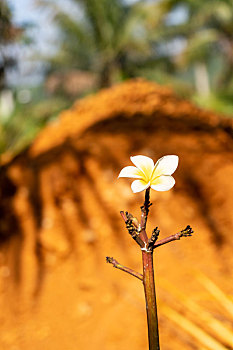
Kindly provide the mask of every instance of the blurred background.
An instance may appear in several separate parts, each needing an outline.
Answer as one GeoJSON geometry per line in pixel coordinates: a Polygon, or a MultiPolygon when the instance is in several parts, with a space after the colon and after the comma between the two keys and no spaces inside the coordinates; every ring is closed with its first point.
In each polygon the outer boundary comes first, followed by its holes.
{"type": "Polygon", "coordinates": [[[116,180],[121,168],[130,164],[130,155],[144,154],[156,160],[165,154],[177,154],[180,158],[180,165],[175,177],[177,186],[167,193],[153,193],[149,231],[158,225],[161,230],[161,238],[179,231],[189,224],[195,231],[194,237],[173,243],[156,251],[156,273],[162,350],[188,349],[213,350],[233,349],[232,233],[233,227],[233,137],[233,1],[163,0],[0,0],[0,178],[1,182],[0,225],[0,349],[5,350],[30,350],[93,349],[98,350],[147,349],[147,334],[143,290],[140,283],[105,264],[105,255],[113,256],[123,264],[140,271],[140,253],[128,236],[119,214],[119,210],[128,210],[139,216],[144,196],[132,194],[128,180],[116,180]]]}
{"type": "Polygon", "coordinates": [[[97,2],[93,0],[44,1],[28,0],[10,1],[1,0],[0,18],[1,32],[0,81],[1,140],[0,149],[1,153],[7,151],[16,153],[29,144],[44,125],[55,118],[61,110],[70,106],[75,99],[130,78],[140,77],[171,86],[177,94],[193,101],[197,104],[224,114],[232,115],[233,69],[232,37],[233,29],[233,20],[232,1],[176,1],[172,0],[158,1],[113,0],[110,7],[108,0],[97,2]]]}

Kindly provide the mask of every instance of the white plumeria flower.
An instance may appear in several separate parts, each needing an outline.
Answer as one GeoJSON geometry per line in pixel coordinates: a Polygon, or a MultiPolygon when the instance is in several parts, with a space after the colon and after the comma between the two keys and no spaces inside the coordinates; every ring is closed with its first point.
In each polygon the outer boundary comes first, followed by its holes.
{"type": "Polygon", "coordinates": [[[120,173],[118,177],[134,178],[138,180],[132,182],[131,188],[134,193],[140,192],[150,187],[157,191],[168,191],[174,186],[175,182],[174,178],[171,176],[177,168],[179,159],[177,155],[168,155],[161,158],[154,164],[153,160],[147,156],[137,155],[130,158],[132,162],[135,166],[128,166],[123,168],[120,173]]]}

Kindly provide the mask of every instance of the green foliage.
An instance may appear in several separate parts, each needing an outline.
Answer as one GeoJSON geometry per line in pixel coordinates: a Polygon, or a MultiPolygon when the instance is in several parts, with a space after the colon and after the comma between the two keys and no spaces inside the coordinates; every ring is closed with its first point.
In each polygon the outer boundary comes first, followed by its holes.
{"type": "Polygon", "coordinates": [[[42,4],[53,8],[55,21],[59,29],[61,43],[59,52],[54,56],[50,58],[50,71],[76,69],[85,70],[95,73],[99,78],[99,87],[107,86],[119,80],[137,76],[159,76],[159,82],[168,83],[175,87],[185,85],[189,87],[186,93],[196,91],[200,93],[203,85],[204,93],[216,93],[229,91],[233,77],[233,36],[233,0],[214,1],[172,0],[150,1],[151,2],[137,1],[128,6],[124,1],[111,0],[111,6],[109,0],[71,0],[75,15],[70,11],[66,11],[50,0],[40,0],[42,4]],[[209,68],[220,56],[223,62],[215,73],[218,79],[212,79],[209,68]],[[177,14],[183,12],[183,17],[180,21],[176,20],[177,14]],[[177,44],[181,44],[181,48],[177,50],[177,44]],[[193,75],[191,81],[189,75],[193,75]]]}
{"type": "Polygon", "coordinates": [[[3,121],[0,126],[1,135],[0,142],[0,154],[5,152],[9,152],[14,155],[23,149],[28,146],[35,137],[40,130],[49,122],[55,119],[59,112],[70,106],[70,103],[66,100],[58,97],[54,97],[49,99],[45,98],[38,101],[29,103],[26,105],[17,104],[13,114],[3,123],[3,121]]]}
{"type": "Polygon", "coordinates": [[[68,13],[50,1],[39,1],[44,5],[49,5],[53,8],[54,14],[54,19],[60,31],[60,50],[54,57],[50,58],[50,62],[51,72],[58,69],[62,70],[79,69],[94,72],[99,76],[99,87],[111,85],[115,76],[120,76],[125,78],[135,76],[133,67],[147,60],[150,55],[150,40],[146,26],[145,15],[145,6],[138,2],[131,6],[126,5],[124,1],[112,0],[110,5],[109,0],[73,0],[72,3],[76,11],[80,15],[75,17],[72,13],[68,13]]]}
{"type": "Polygon", "coordinates": [[[197,104],[201,107],[204,108],[216,111],[218,113],[226,115],[230,117],[232,117],[233,105],[233,101],[232,94],[224,93],[215,94],[213,93],[207,96],[195,95],[194,95],[192,99],[197,104]]]}
{"type": "Polygon", "coordinates": [[[201,63],[207,66],[213,64],[217,57],[221,57],[223,61],[222,65],[218,67],[218,72],[214,72],[220,76],[218,80],[212,80],[215,84],[211,84],[211,88],[212,92],[229,91],[233,77],[233,0],[214,1],[210,0],[203,1],[181,0],[165,0],[161,2],[166,9],[174,12],[178,7],[185,9],[187,15],[184,21],[177,25],[170,25],[166,37],[167,40],[172,39],[175,37],[185,39],[185,46],[178,56],[178,63],[185,69],[192,69],[197,64],[201,63]]]}

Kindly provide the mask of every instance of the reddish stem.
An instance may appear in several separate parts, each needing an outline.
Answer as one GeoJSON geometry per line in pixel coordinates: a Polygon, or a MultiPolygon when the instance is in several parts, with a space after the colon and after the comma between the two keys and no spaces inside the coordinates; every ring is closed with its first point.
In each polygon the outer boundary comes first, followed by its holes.
{"type": "Polygon", "coordinates": [[[181,239],[180,238],[180,233],[177,233],[175,234],[160,240],[156,242],[155,241],[154,248],[156,248],[160,246],[173,241],[181,239]]]}
{"type": "Polygon", "coordinates": [[[186,228],[181,231],[177,233],[160,240],[155,242],[153,248],[156,248],[167,243],[177,240],[180,240],[181,237],[188,237],[192,236],[193,230],[190,226],[189,224],[186,228]]]}
{"type": "Polygon", "coordinates": [[[140,235],[142,239],[145,243],[148,243],[148,237],[146,231],[147,218],[148,216],[150,204],[150,187],[146,190],[145,195],[145,200],[143,206],[141,206],[141,228],[140,235]]]}
{"type": "Polygon", "coordinates": [[[142,251],[143,271],[143,282],[145,295],[146,305],[147,316],[148,330],[149,350],[160,350],[159,341],[158,321],[157,312],[156,298],[155,287],[154,277],[153,260],[153,252],[142,251]]]}
{"type": "MultiPolygon", "coordinates": [[[[149,350],[160,350],[159,341],[158,322],[157,311],[156,298],[154,277],[153,258],[153,251],[147,249],[145,244],[145,246],[142,250],[143,274],[143,282],[145,295],[147,318],[148,328],[148,332],[149,350]]],[[[141,216],[141,235],[143,239],[146,244],[148,243],[148,237],[146,231],[146,227],[150,204],[150,188],[146,189],[144,205],[141,208],[142,215],[141,216]]]]}
{"type": "Polygon", "coordinates": [[[143,275],[135,271],[134,270],[120,264],[117,260],[112,257],[106,257],[106,261],[107,263],[111,263],[113,266],[114,267],[123,271],[137,278],[142,281],[143,279],[143,275]]]}

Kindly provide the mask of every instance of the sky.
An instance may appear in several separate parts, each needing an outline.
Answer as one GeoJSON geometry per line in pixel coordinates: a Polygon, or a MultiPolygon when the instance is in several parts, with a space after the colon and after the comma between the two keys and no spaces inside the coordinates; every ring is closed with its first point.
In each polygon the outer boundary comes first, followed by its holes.
{"type": "MultiPolygon", "coordinates": [[[[13,13],[13,20],[15,24],[21,25],[25,23],[33,24],[33,27],[28,31],[34,42],[31,46],[22,48],[21,46],[16,53],[17,58],[19,62],[17,72],[15,71],[10,72],[8,79],[9,85],[36,85],[41,82],[43,78],[42,71],[42,64],[40,60],[40,56],[50,56],[54,54],[58,47],[58,43],[57,39],[58,35],[57,29],[53,23],[52,12],[49,8],[36,5],[39,0],[7,0],[7,1],[11,8],[13,13]]],[[[72,6],[72,2],[69,0],[54,0],[54,4],[61,4],[63,9],[78,16],[80,12],[75,10],[72,6]]],[[[128,0],[133,1],[135,0],[128,0]]]]}
{"type": "Polygon", "coordinates": [[[13,11],[13,19],[16,24],[31,23],[35,24],[35,28],[33,32],[34,39],[39,46],[39,50],[44,49],[45,43],[53,36],[54,28],[51,24],[51,19],[49,16],[49,12],[44,9],[39,8],[35,3],[35,0],[7,0],[13,11]]]}
{"type": "Polygon", "coordinates": [[[37,21],[38,19],[38,13],[39,13],[33,4],[33,1],[31,0],[8,0],[8,1],[10,5],[13,10],[14,19],[17,23],[21,23],[28,20],[37,21]]]}
{"type": "Polygon", "coordinates": [[[15,47],[17,57],[19,62],[17,71],[10,72],[8,79],[10,85],[25,85],[23,84],[36,85],[42,80],[41,67],[39,60],[40,55],[48,55],[55,50],[55,44],[56,32],[55,28],[52,24],[51,13],[47,10],[40,8],[35,4],[35,0],[7,0],[13,12],[13,23],[20,25],[27,23],[34,25],[30,30],[29,33],[33,40],[33,44],[28,47],[15,47]]]}

